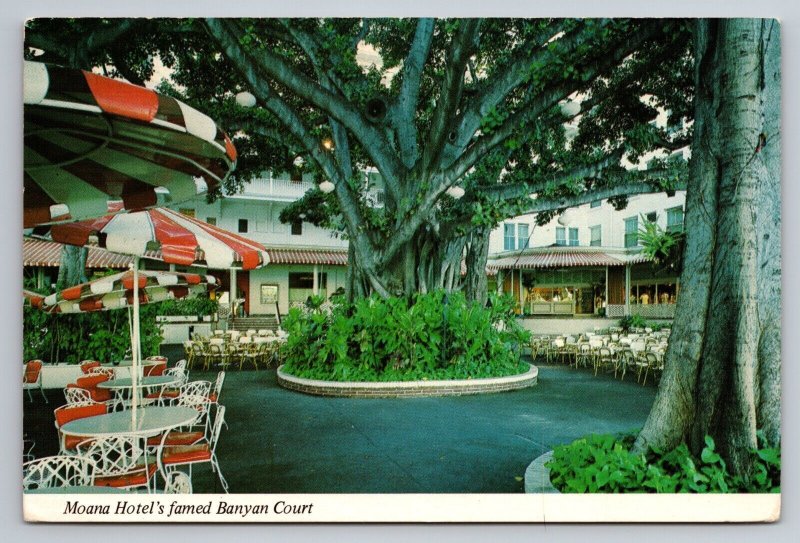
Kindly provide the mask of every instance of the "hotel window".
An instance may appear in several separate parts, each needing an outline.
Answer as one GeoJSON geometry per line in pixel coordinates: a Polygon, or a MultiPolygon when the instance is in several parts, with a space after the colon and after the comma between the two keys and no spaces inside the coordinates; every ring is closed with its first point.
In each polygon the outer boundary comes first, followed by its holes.
{"type": "Polygon", "coordinates": [[[295,221],[291,223],[291,235],[295,235],[297,236],[302,235],[302,221],[295,221]]]}
{"type": "Polygon", "coordinates": [[[601,225],[598,225],[590,227],[590,246],[602,246],[602,238],[601,225]]]}
{"type": "Polygon", "coordinates": [[[654,223],[657,221],[657,213],[655,212],[651,212],[645,215],[645,219],[649,222],[654,223]]]}
{"type": "Polygon", "coordinates": [[[241,233],[247,233],[248,231],[248,220],[246,219],[239,219],[238,222],[238,232],[241,233]]]}
{"type": "Polygon", "coordinates": [[[529,244],[529,224],[518,224],[518,248],[523,249],[527,248],[529,244]]]}
{"type": "Polygon", "coordinates": [[[667,231],[672,232],[679,232],[683,231],[684,213],[683,208],[679,206],[671,209],[667,209],[667,231]]]}
{"type": "Polygon", "coordinates": [[[563,246],[567,245],[566,238],[566,229],[563,227],[556,227],[556,246],[563,246]]]}
{"type": "Polygon", "coordinates": [[[590,208],[596,208],[601,206],[602,202],[602,200],[596,200],[590,203],[590,208]]]}
{"type": "Polygon", "coordinates": [[[504,223],[504,250],[515,250],[515,225],[511,223],[504,223]]]}
{"type": "Polygon", "coordinates": [[[572,246],[577,246],[579,245],[579,241],[578,228],[569,228],[569,245],[572,246]]]}
{"type": "Polygon", "coordinates": [[[206,219],[206,223],[210,225],[214,225],[215,226],[217,224],[216,217],[207,217],[206,219]]]}
{"type": "Polygon", "coordinates": [[[627,248],[632,247],[636,247],[638,244],[638,217],[632,217],[624,220],[625,228],[624,246],[627,248]]]}
{"type": "Polygon", "coordinates": [[[179,211],[180,214],[193,218],[195,217],[195,209],[191,208],[180,208],[179,211]]]}

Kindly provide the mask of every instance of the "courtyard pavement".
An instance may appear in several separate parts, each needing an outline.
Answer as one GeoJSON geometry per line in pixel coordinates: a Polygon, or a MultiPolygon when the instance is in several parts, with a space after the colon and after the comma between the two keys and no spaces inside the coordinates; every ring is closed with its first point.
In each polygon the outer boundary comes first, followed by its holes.
{"type": "MultiPolygon", "coordinates": [[[[540,365],[539,384],[531,388],[510,392],[458,397],[379,399],[322,398],[289,391],[277,386],[275,369],[228,371],[220,401],[227,409],[228,428],[222,431],[217,454],[232,493],[522,493],[525,469],[533,459],[558,444],[567,443],[588,433],[617,433],[641,427],[653,402],[655,387],[638,385],[632,377],[621,383],[610,375],[594,375],[589,371],[551,365],[540,365]]],[[[38,398],[33,404],[25,402],[24,430],[36,443],[33,453],[38,457],[58,452],[52,409],[64,403],[61,390],[49,390],[47,406],[38,398]]],[[[195,492],[217,492],[216,479],[206,466],[195,466],[193,476],[195,492]]],[[[213,379],[217,373],[192,371],[189,380],[213,379]]],[[[167,352],[173,365],[178,353],[167,352]]]]}

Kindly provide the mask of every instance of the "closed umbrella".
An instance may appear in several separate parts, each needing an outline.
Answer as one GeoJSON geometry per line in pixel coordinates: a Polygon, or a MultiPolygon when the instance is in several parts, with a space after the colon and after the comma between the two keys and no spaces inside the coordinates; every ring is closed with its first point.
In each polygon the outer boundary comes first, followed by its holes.
{"type": "MultiPolygon", "coordinates": [[[[152,303],[172,299],[179,299],[203,293],[216,287],[216,277],[198,274],[154,271],[140,271],[134,266],[132,270],[104,277],[85,283],[71,287],[45,297],[41,305],[43,310],[55,313],[76,313],[119,309],[133,307],[133,323],[131,327],[132,364],[131,369],[132,386],[135,390],[139,375],[140,364],[139,319],[139,305],[143,303],[152,303]]],[[[137,401],[134,393],[132,408],[133,423],[136,427],[136,418],[137,401]]]]}
{"type": "Polygon", "coordinates": [[[235,167],[237,155],[233,144],[208,116],[177,100],[145,88],[85,71],[26,61],[24,65],[24,228],[57,221],[86,219],[108,214],[108,201],[121,200],[125,210],[139,210],[157,205],[160,199],[176,203],[218,186],[235,167]]]}

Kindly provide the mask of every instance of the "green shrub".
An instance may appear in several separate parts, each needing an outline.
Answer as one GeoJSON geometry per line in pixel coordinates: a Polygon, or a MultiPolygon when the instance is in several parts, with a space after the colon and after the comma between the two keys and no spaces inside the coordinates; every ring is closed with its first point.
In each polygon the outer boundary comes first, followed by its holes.
{"type": "Polygon", "coordinates": [[[568,445],[555,447],[552,459],[545,465],[551,470],[550,480],[558,490],[565,493],[620,493],[624,492],[679,493],[780,492],[780,450],[769,446],[761,440],[758,449],[754,451],[754,467],[752,476],[747,480],[730,475],[722,457],[716,452],[713,438],[707,436],[699,459],[692,455],[685,443],[668,452],[650,451],[645,454],[631,454],[630,449],[633,442],[633,436],[616,437],[609,435],[592,435],[577,440],[568,445]]]}
{"type": "Polygon", "coordinates": [[[313,300],[302,309],[293,308],[284,321],[284,327],[289,334],[285,350],[285,372],[301,377],[340,381],[394,381],[432,379],[464,379],[517,374],[527,370],[527,365],[520,362],[520,345],[527,343],[529,334],[520,328],[513,317],[513,300],[492,295],[490,307],[485,308],[476,303],[466,301],[463,294],[438,291],[409,298],[396,297],[385,299],[375,296],[359,300],[353,304],[338,301],[328,313],[313,300]]]}

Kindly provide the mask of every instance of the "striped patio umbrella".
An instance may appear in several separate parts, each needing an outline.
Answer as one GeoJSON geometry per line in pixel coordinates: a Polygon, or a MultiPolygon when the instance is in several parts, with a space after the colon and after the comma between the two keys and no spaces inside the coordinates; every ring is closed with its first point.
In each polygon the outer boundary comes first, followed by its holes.
{"type": "MultiPolygon", "coordinates": [[[[203,266],[212,269],[237,269],[250,270],[265,266],[269,261],[266,248],[262,245],[239,235],[187,216],[167,208],[154,208],[144,211],[114,214],[97,219],[54,225],[49,229],[53,241],[77,246],[96,245],[117,253],[162,260],[167,263],[188,266],[203,266]]],[[[115,211],[116,207],[110,206],[109,211],[115,211]]]]}
{"type": "Polygon", "coordinates": [[[192,197],[221,183],[236,166],[236,151],[230,140],[209,117],[179,101],[145,88],[84,71],[26,61],[24,65],[24,228],[63,220],[82,220],[107,214],[109,200],[122,200],[125,210],[140,210],[159,204],[158,192],[167,201],[175,203],[192,197]]]}
{"type": "Polygon", "coordinates": [[[23,289],[23,301],[24,303],[36,308],[42,308],[45,296],[29,290],[23,289]]]}
{"type": "MultiPolygon", "coordinates": [[[[131,307],[133,317],[131,327],[132,364],[131,369],[132,383],[134,390],[140,377],[141,357],[139,335],[140,331],[139,306],[144,303],[152,303],[172,299],[178,299],[203,293],[216,287],[216,280],[213,276],[185,273],[142,271],[133,266],[132,270],[105,277],[62,290],[46,297],[41,305],[43,310],[58,313],[76,313],[119,309],[131,307]]],[[[132,394],[132,425],[136,428],[137,394],[132,394]]]]}
{"type": "Polygon", "coordinates": [[[138,296],[139,304],[153,303],[173,299],[180,299],[205,293],[216,287],[216,279],[212,276],[189,273],[183,273],[156,271],[139,271],[135,275],[133,270],[104,277],[65,289],[42,298],[41,309],[53,313],[77,313],[121,309],[133,306],[134,296],[138,296]]]}

